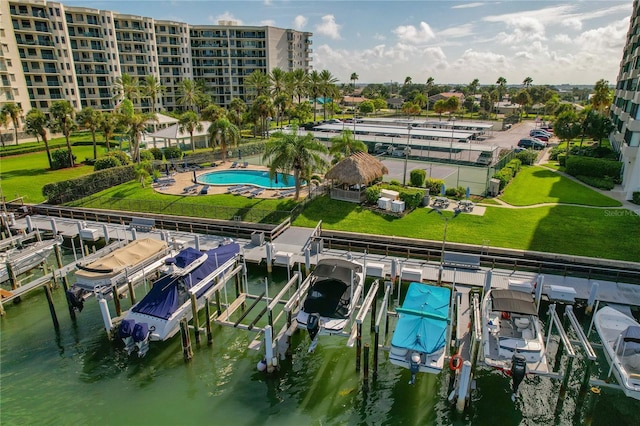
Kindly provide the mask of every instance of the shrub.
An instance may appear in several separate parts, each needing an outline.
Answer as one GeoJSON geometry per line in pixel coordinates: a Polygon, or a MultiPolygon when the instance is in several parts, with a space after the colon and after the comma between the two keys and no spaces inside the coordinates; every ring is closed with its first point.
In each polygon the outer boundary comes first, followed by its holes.
{"type": "Polygon", "coordinates": [[[174,159],[178,159],[182,158],[183,154],[179,147],[175,146],[171,147],[168,147],[164,149],[164,155],[167,160],[174,159]]]}
{"type": "Polygon", "coordinates": [[[566,154],[559,154],[557,157],[558,164],[563,167],[566,167],[566,158],[567,158],[566,154]]]}
{"type": "Polygon", "coordinates": [[[553,147],[549,152],[549,159],[553,161],[555,161],[558,159],[558,155],[566,151],[564,148],[562,148],[555,146],[557,147],[553,147]]]}
{"type": "Polygon", "coordinates": [[[584,176],[578,175],[580,176],[576,176],[577,179],[591,186],[601,189],[605,190],[609,190],[613,189],[615,185],[613,179],[609,177],[602,178],[589,176],[584,176]]]}
{"type": "Polygon", "coordinates": [[[528,165],[533,165],[538,157],[538,153],[535,151],[531,149],[527,149],[516,154],[516,158],[521,161],[521,164],[528,165]]]}
{"type": "Polygon", "coordinates": [[[393,179],[389,181],[390,185],[395,186],[401,186],[401,185],[400,181],[393,179]]]}
{"type": "Polygon", "coordinates": [[[122,166],[120,160],[114,156],[106,156],[95,161],[94,167],[94,171],[96,171],[122,166]]]}
{"type": "Polygon", "coordinates": [[[620,179],[622,164],[622,162],[603,159],[579,156],[571,156],[566,159],[566,172],[573,176],[584,176],[602,178],[607,177],[611,177],[615,182],[620,179]]]}
{"type": "Polygon", "coordinates": [[[131,162],[129,157],[124,151],[118,150],[113,150],[115,151],[110,151],[108,155],[117,158],[120,162],[122,166],[127,165],[131,162]]]}
{"type": "MultiPolygon", "coordinates": [[[[71,166],[69,159],[69,150],[58,149],[51,153],[52,161],[52,168],[55,170],[65,168],[67,168],[71,166]]],[[[73,155],[74,164],[77,156],[73,155]]]]}
{"type": "Polygon", "coordinates": [[[511,168],[505,167],[499,171],[495,174],[494,174],[493,178],[500,180],[500,190],[503,190],[513,177],[513,171],[511,168]]]}
{"type": "Polygon", "coordinates": [[[519,159],[515,158],[513,159],[507,163],[507,167],[510,167],[514,172],[513,174],[514,176],[520,171],[522,163],[519,159]]]}
{"type": "Polygon", "coordinates": [[[426,187],[429,191],[429,193],[433,195],[436,194],[440,194],[443,186],[444,185],[444,181],[440,179],[428,178],[426,181],[426,187]]]}
{"type": "Polygon", "coordinates": [[[640,205],[640,192],[633,192],[632,197],[632,201],[635,205],[636,204],[640,205]]]}
{"type": "Polygon", "coordinates": [[[163,158],[163,154],[161,149],[157,148],[153,147],[155,148],[150,148],[148,151],[152,154],[154,159],[157,160],[161,161],[163,158]]]}
{"type": "Polygon", "coordinates": [[[399,196],[400,200],[405,201],[405,210],[411,210],[417,208],[421,204],[424,193],[421,189],[417,189],[409,190],[405,189],[400,192],[399,196]]]}
{"type": "Polygon", "coordinates": [[[445,193],[447,196],[460,199],[463,198],[466,194],[466,189],[461,186],[457,186],[459,187],[452,188],[448,188],[445,193]]]}
{"type": "Polygon", "coordinates": [[[91,174],[74,179],[46,184],[42,190],[44,195],[50,204],[57,204],[76,200],[119,184],[131,181],[135,178],[135,171],[133,166],[124,166],[97,171],[91,174]]]}
{"type": "Polygon", "coordinates": [[[425,170],[419,169],[415,169],[410,171],[410,181],[412,186],[415,187],[423,187],[425,182],[426,177],[426,173],[425,170]]]}
{"type": "Polygon", "coordinates": [[[371,187],[367,187],[365,191],[365,193],[366,199],[369,204],[376,204],[378,199],[379,197],[380,199],[380,187],[378,186],[375,186],[371,187]]]}
{"type": "Polygon", "coordinates": [[[140,161],[147,161],[149,162],[154,160],[155,158],[153,154],[148,150],[141,150],[140,153],[140,161]]]}

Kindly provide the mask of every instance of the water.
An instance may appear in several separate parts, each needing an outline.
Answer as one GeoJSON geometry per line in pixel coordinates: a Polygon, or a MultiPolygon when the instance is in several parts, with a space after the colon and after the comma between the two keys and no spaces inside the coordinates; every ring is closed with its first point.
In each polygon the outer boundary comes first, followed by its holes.
{"type": "MultiPolygon", "coordinates": [[[[246,348],[255,334],[214,325],[214,346],[196,346],[193,338],[194,357],[191,363],[183,362],[179,336],[168,342],[153,345],[145,358],[127,357],[121,344],[109,342],[104,332],[97,303],[91,298],[75,324],[70,321],[62,291],[56,289],[54,296],[61,330],[55,334],[43,292],[39,290],[24,298],[21,304],[6,307],[7,315],[0,320],[0,424],[5,425],[80,425],[84,424],[107,425],[139,424],[160,425],[212,424],[217,425],[352,425],[458,425],[481,424],[502,425],[575,424],[610,425],[614,419],[616,426],[636,424],[640,403],[625,397],[621,391],[605,389],[579,406],[576,401],[584,360],[576,360],[563,407],[558,415],[554,415],[560,382],[535,376],[526,379],[515,402],[511,401],[510,382],[498,372],[480,369],[471,409],[459,416],[447,402],[448,386],[446,376],[419,375],[415,385],[409,385],[410,372],[389,364],[386,353],[380,352],[379,376],[364,392],[360,376],[355,371],[355,348],[345,348],[345,339],[323,336],[315,353],[308,354],[309,339],[304,332],[293,337],[293,357],[282,363],[281,370],[271,376],[258,372],[255,367],[263,355],[246,348]]],[[[263,290],[264,267],[249,267],[250,290],[257,294],[263,290]]],[[[272,296],[287,280],[285,272],[276,267],[269,291],[272,296]]],[[[606,368],[601,365],[593,374],[606,375],[606,368]]],[[[372,343],[367,334],[362,343],[372,343]]],[[[123,306],[128,307],[130,302],[124,299],[123,306]]]]}
{"type": "Polygon", "coordinates": [[[268,172],[259,170],[222,170],[208,173],[198,176],[198,182],[203,184],[218,185],[251,185],[264,188],[279,189],[292,188],[294,184],[294,180],[293,176],[288,174],[278,173],[274,180],[271,179],[268,172]]]}

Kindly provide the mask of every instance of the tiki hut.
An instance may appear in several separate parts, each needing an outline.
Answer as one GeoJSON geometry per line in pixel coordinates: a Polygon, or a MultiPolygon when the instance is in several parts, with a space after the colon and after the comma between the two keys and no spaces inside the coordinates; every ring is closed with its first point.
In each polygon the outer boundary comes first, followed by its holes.
{"type": "Polygon", "coordinates": [[[365,200],[365,187],[389,172],[388,169],[379,160],[367,153],[363,152],[357,152],[338,163],[330,170],[325,174],[325,178],[332,181],[331,198],[334,199],[359,203],[365,200]]]}

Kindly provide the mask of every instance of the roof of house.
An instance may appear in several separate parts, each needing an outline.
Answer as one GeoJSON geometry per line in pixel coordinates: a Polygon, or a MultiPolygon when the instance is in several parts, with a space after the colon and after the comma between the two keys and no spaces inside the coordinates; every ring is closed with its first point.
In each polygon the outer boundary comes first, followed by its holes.
{"type": "Polygon", "coordinates": [[[374,157],[365,152],[356,152],[338,163],[325,174],[325,178],[334,180],[351,185],[360,184],[367,184],[388,173],[387,167],[374,157]]]}
{"type": "MultiPolygon", "coordinates": [[[[170,139],[185,139],[190,138],[190,134],[187,132],[181,132],[179,124],[174,124],[166,128],[161,129],[153,133],[148,134],[147,137],[155,138],[170,139]]],[[[193,134],[194,137],[202,136],[208,134],[208,130],[212,122],[206,121],[201,121],[200,123],[202,126],[202,130],[195,130],[193,134]]]]}
{"type": "Polygon", "coordinates": [[[350,103],[355,104],[363,102],[367,100],[366,98],[359,96],[344,96],[343,99],[343,103],[350,103]]]}

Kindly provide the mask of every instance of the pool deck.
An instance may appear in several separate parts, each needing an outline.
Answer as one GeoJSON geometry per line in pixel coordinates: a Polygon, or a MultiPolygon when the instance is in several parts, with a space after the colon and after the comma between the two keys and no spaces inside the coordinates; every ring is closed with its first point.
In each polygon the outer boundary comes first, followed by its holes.
{"type": "MultiPolygon", "coordinates": [[[[205,185],[199,184],[196,190],[185,192],[185,188],[194,186],[193,178],[194,171],[185,171],[183,172],[177,172],[172,175],[176,182],[171,185],[159,186],[153,186],[154,190],[163,194],[185,196],[205,196],[200,194],[200,189],[205,185]]],[[[195,171],[196,177],[211,172],[230,169],[234,161],[227,161],[223,163],[219,161],[216,167],[201,168],[195,171]]],[[[229,185],[210,185],[206,195],[214,195],[225,194],[229,185]]],[[[255,197],[257,199],[272,199],[280,196],[280,190],[265,189],[261,194],[255,197]]],[[[237,170],[268,170],[267,166],[262,166],[249,164],[246,168],[236,167],[237,170]]],[[[300,198],[306,197],[306,191],[301,187],[300,198]]],[[[290,195],[282,198],[292,198],[293,194],[290,195]]]]}

